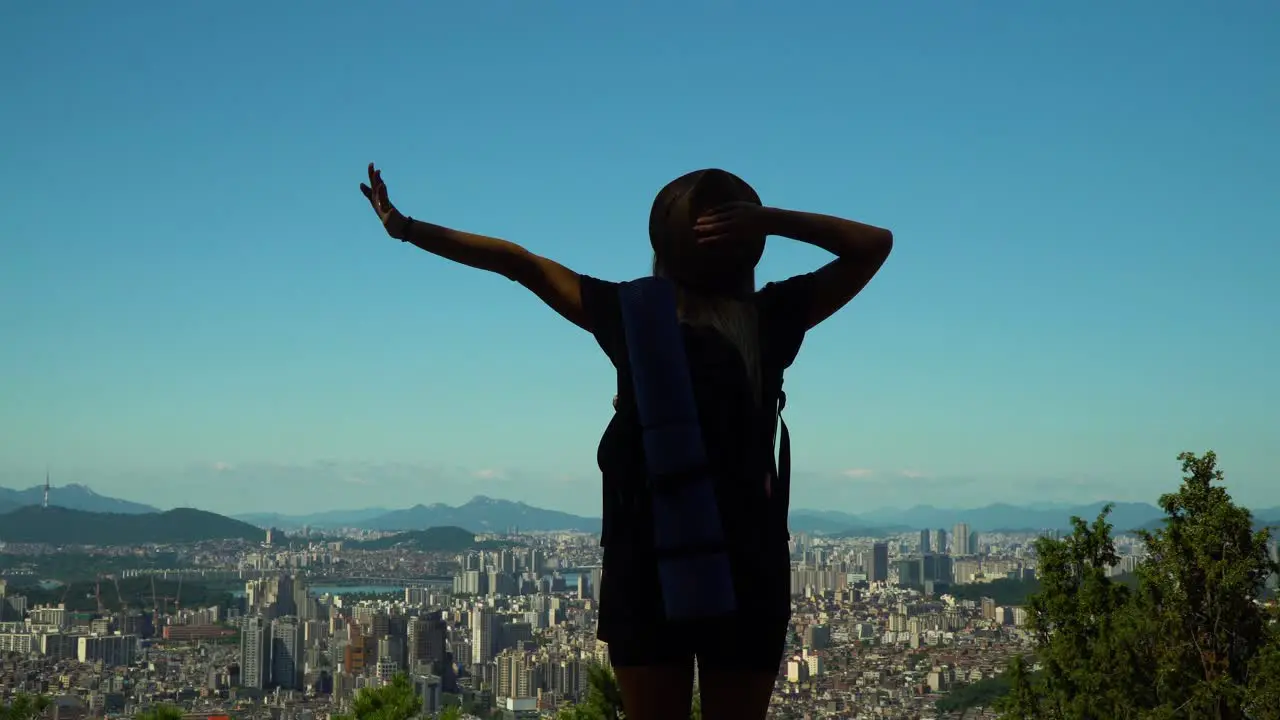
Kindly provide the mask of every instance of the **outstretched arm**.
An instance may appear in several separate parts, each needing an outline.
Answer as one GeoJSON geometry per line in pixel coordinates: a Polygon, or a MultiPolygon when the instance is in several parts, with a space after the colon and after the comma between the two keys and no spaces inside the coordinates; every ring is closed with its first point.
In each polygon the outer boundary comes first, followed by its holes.
{"type": "Polygon", "coordinates": [[[533,253],[521,246],[505,240],[456,230],[433,224],[414,220],[400,213],[390,201],[379,171],[370,163],[369,168],[369,185],[360,184],[362,192],[370,202],[389,235],[439,256],[471,267],[496,273],[522,284],[563,317],[590,332],[588,317],[583,309],[579,275],[556,262],[533,253]]]}
{"type": "Polygon", "coordinates": [[[555,261],[538,255],[517,244],[501,239],[455,230],[425,222],[409,220],[403,226],[400,239],[441,257],[475,268],[494,272],[526,287],[567,320],[589,331],[588,321],[582,305],[579,275],[555,261]]]}
{"type": "Polygon", "coordinates": [[[831,252],[837,257],[808,277],[808,296],[805,301],[806,315],[803,320],[808,330],[827,319],[859,293],[876,273],[890,254],[893,242],[892,233],[888,230],[836,217],[760,206],[751,203],[735,202],[716,209],[698,219],[694,229],[701,242],[732,242],[763,235],[777,235],[808,243],[831,252]]]}

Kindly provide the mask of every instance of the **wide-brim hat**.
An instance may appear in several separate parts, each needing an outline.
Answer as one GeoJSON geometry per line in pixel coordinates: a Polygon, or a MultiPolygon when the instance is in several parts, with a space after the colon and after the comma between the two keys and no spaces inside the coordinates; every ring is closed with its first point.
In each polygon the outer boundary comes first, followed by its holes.
{"type": "MultiPolygon", "coordinates": [[[[718,205],[733,201],[743,201],[761,204],[760,196],[751,185],[737,175],[722,169],[709,168],[686,173],[667,184],[656,196],[650,214],[649,231],[652,248],[660,261],[678,254],[674,245],[680,242],[693,242],[692,229],[697,216],[718,205]]],[[[744,271],[754,268],[764,253],[764,240],[763,236],[757,241],[745,242],[724,251],[724,260],[744,271]]]]}

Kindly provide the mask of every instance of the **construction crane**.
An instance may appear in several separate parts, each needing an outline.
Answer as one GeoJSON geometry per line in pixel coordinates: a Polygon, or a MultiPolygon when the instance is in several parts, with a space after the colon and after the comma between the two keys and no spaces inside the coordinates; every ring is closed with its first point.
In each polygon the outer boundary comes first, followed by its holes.
{"type": "Polygon", "coordinates": [[[151,589],[151,593],[153,604],[153,632],[158,634],[161,626],[161,618],[158,600],[157,600],[154,574],[150,576],[151,589]]]}
{"type": "Polygon", "coordinates": [[[117,598],[120,608],[121,613],[127,613],[127,605],[123,598],[120,587],[117,575],[112,574],[108,576],[112,581],[117,594],[117,598]]]}

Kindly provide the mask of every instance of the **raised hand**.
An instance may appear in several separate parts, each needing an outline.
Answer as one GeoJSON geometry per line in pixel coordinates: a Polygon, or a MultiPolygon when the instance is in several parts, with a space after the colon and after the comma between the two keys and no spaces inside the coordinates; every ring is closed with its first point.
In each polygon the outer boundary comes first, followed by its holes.
{"type": "Polygon", "coordinates": [[[768,234],[767,222],[769,209],[758,204],[747,202],[730,202],[707,211],[696,220],[694,226],[694,233],[698,243],[710,243],[731,240],[751,240],[758,241],[768,234]]]}
{"type": "Polygon", "coordinates": [[[380,176],[380,170],[376,169],[374,163],[368,165],[369,184],[360,183],[360,190],[369,202],[389,235],[398,239],[403,239],[409,223],[407,218],[396,209],[389,199],[386,185],[380,176]]]}

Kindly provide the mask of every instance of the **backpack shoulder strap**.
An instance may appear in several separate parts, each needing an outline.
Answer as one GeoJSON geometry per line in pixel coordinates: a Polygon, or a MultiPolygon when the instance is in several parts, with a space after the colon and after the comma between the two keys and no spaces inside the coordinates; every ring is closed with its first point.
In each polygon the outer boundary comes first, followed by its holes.
{"type": "Polygon", "coordinates": [[[667,618],[684,620],[715,616],[734,611],[736,605],[727,553],[703,438],[677,310],[675,287],[664,278],[647,277],[619,285],[619,298],[633,388],[641,430],[653,504],[654,546],[667,618]]]}
{"type": "Polygon", "coordinates": [[[791,453],[789,431],[782,414],[786,403],[786,396],[785,391],[779,389],[776,415],[780,428],[780,436],[777,463],[778,479],[783,488],[789,489],[791,469],[791,453]]]}

